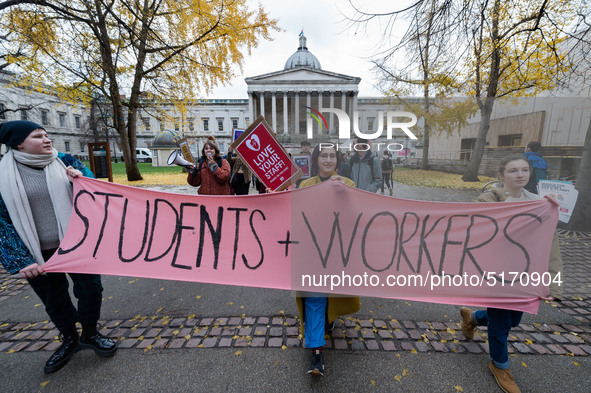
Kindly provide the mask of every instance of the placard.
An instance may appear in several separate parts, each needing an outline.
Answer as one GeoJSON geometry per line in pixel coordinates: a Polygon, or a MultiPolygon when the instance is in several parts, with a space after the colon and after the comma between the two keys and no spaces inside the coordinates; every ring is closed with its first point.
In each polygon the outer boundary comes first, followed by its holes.
{"type": "Polygon", "coordinates": [[[272,129],[262,116],[259,116],[231,146],[250,169],[266,187],[274,191],[280,191],[286,188],[303,175],[302,171],[292,160],[282,145],[276,138],[272,129]]]}
{"type": "Polygon", "coordinates": [[[301,177],[304,178],[308,178],[311,176],[311,172],[310,155],[295,155],[297,156],[293,156],[293,159],[296,164],[301,170],[303,174],[301,177]]]}
{"type": "Polygon", "coordinates": [[[538,194],[542,197],[548,196],[556,200],[559,204],[559,220],[565,223],[568,223],[574,209],[578,196],[578,189],[577,191],[572,183],[568,181],[548,180],[540,180],[537,185],[538,189],[538,194]]]}
{"type": "Polygon", "coordinates": [[[195,164],[195,161],[190,151],[190,149],[188,143],[187,138],[184,138],[179,141],[179,146],[183,155],[186,160],[194,164],[195,164]]]}

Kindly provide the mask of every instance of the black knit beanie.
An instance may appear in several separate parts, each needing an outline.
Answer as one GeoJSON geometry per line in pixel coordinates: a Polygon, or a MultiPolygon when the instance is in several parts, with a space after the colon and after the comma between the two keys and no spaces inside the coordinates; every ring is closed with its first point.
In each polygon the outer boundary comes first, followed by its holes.
{"type": "Polygon", "coordinates": [[[17,121],[11,121],[1,124],[0,125],[0,143],[5,144],[10,147],[16,149],[18,145],[22,143],[28,136],[31,132],[37,129],[45,129],[40,125],[30,121],[21,120],[17,121]]]}

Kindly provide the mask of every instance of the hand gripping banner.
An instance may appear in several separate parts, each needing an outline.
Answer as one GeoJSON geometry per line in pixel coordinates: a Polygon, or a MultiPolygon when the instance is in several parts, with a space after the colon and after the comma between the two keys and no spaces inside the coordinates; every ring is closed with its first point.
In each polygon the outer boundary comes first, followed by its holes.
{"type": "Polygon", "coordinates": [[[151,191],[85,178],[76,178],[74,182],[74,207],[68,230],[57,252],[43,267],[46,272],[92,273],[304,291],[406,299],[430,302],[504,308],[536,313],[541,299],[548,296],[548,285],[562,277],[551,277],[548,271],[549,255],[558,215],[556,204],[546,199],[534,201],[506,203],[455,203],[412,201],[382,196],[348,187],[336,180],[303,189],[260,195],[236,196],[200,196],[151,191]]]}

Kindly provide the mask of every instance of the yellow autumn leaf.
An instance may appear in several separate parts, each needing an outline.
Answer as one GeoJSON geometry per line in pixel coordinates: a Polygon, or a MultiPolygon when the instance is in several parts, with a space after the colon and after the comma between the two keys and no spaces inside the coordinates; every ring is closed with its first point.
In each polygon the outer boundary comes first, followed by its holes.
{"type": "Polygon", "coordinates": [[[529,367],[522,361],[521,363],[523,367],[529,367]]]}
{"type": "Polygon", "coordinates": [[[241,350],[236,351],[235,354],[234,352],[235,356],[239,356],[244,352],[241,350]]]}
{"type": "Polygon", "coordinates": [[[402,378],[402,376],[400,375],[396,375],[395,377],[394,375],[394,379],[398,381],[399,382],[401,382],[402,378]]]}
{"type": "Polygon", "coordinates": [[[374,386],[375,388],[375,380],[370,380],[370,382],[373,388],[374,386]]]}
{"type": "Polygon", "coordinates": [[[231,302],[229,302],[225,305],[230,306],[234,304],[235,303],[231,302]]]}
{"type": "Polygon", "coordinates": [[[42,388],[49,384],[50,382],[51,381],[47,381],[43,382],[40,384],[41,388],[42,388]]]}
{"type": "Polygon", "coordinates": [[[288,347],[286,345],[282,345],[281,348],[283,350],[287,349],[288,347]]]}
{"type": "Polygon", "coordinates": [[[461,392],[463,392],[463,388],[462,387],[458,385],[459,386],[455,386],[456,391],[461,392]]]}

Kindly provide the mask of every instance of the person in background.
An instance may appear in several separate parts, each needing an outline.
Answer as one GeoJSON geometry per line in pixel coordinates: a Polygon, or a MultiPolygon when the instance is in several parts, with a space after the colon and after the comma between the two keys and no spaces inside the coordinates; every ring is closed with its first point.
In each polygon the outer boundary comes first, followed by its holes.
{"type": "MultiPolygon", "coordinates": [[[[348,297],[336,296],[318,293],[307,293],[297,292],[296,298],[301,324],[300,328],[305,338],[305,347],[312,350],[312,358],[307,373],[314,375],[324,375],[324,368],[323,347],[325,343],[324,337],[326,330],[331,330],[334,320],[340,316],[357,312],[360,307],[360,298],[355,296],[348,297]]],[[[305,180],[300,184],[300,188],[311,186],[326,181],[340,181],[353,188],[356,184],[350,179],[338,175],[336,171],[340,162],[340,156],[334,148],[321,148],[319,144],[314,150],[311,159],[312,173],[317,175],[305,180]]]]}
{"type": "Polygon", "coordinates": [[[304,140],[300,142],[301,150],[298,155],[310,155],[311,144],[308,140],[304,140]]]}
{"type": "Polygon", "coordinates": [[[540,152],[542,146],[540,142],[534,141],[528,143],[523,154],[529,163],[532,169],[530,172],[530,177],[528,183],[524,188],[531,193],[538,194],[537,183],[541,180],[547,179],[548,164],[542,156],[540,152]]]}
{"type": "Polygon", "coordinates": [[[231,164],[232,170],[230,180],[235,195],[248,195],[251,181],[251,171],[241,158],[236,155],[235,153],[231,154],[229,152],[229,159],[231,164]]]}
{"type": "Polygon", "coordinates": [[[389,195],[392,196],[393,192],[392,191],[392,175],[394,167],[392,159],[388,150],[384,150],[381,162],[382,176],[381,191],[383,195],[384,191],[384,184],[386,185],[389,191],[389,195]]]}
{"type": "MultiPolygon", "coordinates": [[[[487,326],[489,349],[491,361],[489,368],[499,386],[504,392],[513,393],[520,391],[513,377],[509,371],[509,362],[507,342],[509,333],[512,327],[518,326],[524,312],[511,310],[491,308],[475,311],[468,308],[461,308],[460,312],[462,319],[461,330],[467,339],[473,339],[475,326],[487,326]]],[[[530,177],[530,166],[526,158],[522,156],[506,158],[500,163],[498,175],[503,184],[502,188],[493,188],[477,197],[478,202],[509,202],[533,200],[538,199],[538,196],[524,189],[530,177]]],[[[550,254],[549,271],[553,279],[560,272],[562,278],[562,262],[557,234],[555,234],[550,254]]],[[[557,298],[562,296],[562,287],[551,283],[550,288],[550,296],[557,298]]]]}
{"type": "Polygon", "coordinates": [[[229,162],[223,158],[214,137],[209,136],[202,149],[202,154],[197,165],[189,169],[187,183],[195,187],[199,187],[198,192],[199,195],[230,195],[230,191],[229,180],[231,171],[229,162]]]}
{"type": "Polygon", "coordinates": [[[360,138],[354,139],[355,153],[349,159],[350,177],[356,185],[358,189],[364,190],[375,193],[380,187],[382,180],[381,166],[379,160],[372,152],[369,140],[360,138]],[[364,150],[366,146],[368,150],[364,150]]]}
{"type": "Polygon", "coordinates": [[[57,154],[43,126],[27,121],[12,121],[0,125],[0,142],[8,146],[9,150],[0,162],[0,242],[1,246],[0,261],[9,273],[17,274],[26,279],[43,303],[49,317],[62,336],[62,344],[49,358],[44,367],[44,373],[53,373],[65,366],[75,352],[82,348],[91,348],[100,356],[113,356],[117,349],[117,343],[97,332],[97,323],[100,317],[103,289],[100,275],[68,273],[73,283],[73,292],[78,301],[78,308],[74,306],[68,289],[69,283],[66,273],[45,273],[42,266],[56,251],[67,229],[72,209],[73,192],[71,183],[73,178],[82,176],[82,170],[89,176],[94,177],[81,163],[70,155],[57,154]],[[76,321],[82,324],[82,335],[78,334],[76,321]]]}

